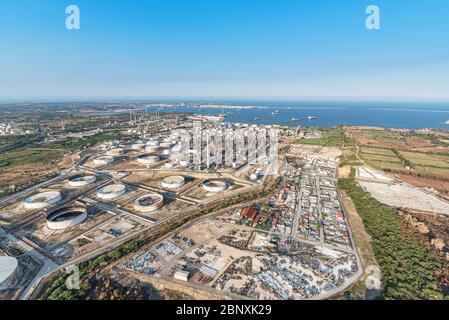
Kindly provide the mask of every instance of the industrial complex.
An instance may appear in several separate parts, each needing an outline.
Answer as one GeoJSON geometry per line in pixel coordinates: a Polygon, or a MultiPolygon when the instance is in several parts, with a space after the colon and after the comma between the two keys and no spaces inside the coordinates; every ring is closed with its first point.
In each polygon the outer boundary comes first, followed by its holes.
{"type": "Polygon", "coordinates": [[[241,201],[228,208],[208,212],[198,220],[121,259],[113,267],[138,279],[172,281],[179,285],[230,297],[258,299],[313,299],[331,296],[345,289],[360,276],[360,266],[336,187],[337,157],[319,158],[308,155],[279,153],[279,137],[285,129],[280,127],[225,123],[212,119],[186,119],[182,122],[168,123],[156,133],[129,130],[133,138],[103,142],[81,152],[75,165],[60,175],[1,203],[0,208],[1,233],[0,248],[9,255],[0,261],[8,266],[2,274],[2,286],[11,285],[10,276],[23,266],[13,257],[32,259],[32,268],[23,274],[9,294],[24,298],[33,297],[64,266],[83,261],[119,247],[132,239],[156,233],[171,223],[193,216],[226,201],[264,193],[272,185],[276,186],[261,200],[241,201]]]}

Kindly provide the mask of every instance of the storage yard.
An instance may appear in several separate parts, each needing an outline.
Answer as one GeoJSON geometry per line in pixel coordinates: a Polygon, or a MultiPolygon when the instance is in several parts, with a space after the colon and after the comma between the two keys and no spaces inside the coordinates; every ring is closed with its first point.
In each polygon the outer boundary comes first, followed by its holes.
{"type": "Polygon", "coordinates": [[[217,220],[206,219],[174,235],[150,248],[141,251],[122,262],[121,266],[126,269],[152,276],[175,280],[194,286],[220,291],[237,296],[256,299],[307,299],[330,295],[339,287],[344,286],[357,276],[357,260],[353,253],[292,241],[289,245],[293,249],[289,255],[279,254],[282,245],[279,236],[245,227],[235,227],[217,220]]]}
{"type": "MultiPolygon", "coordinates": [[[[13,238],[18,252],[25,252],[24,247],[33,247],[34,277],[27,279],[36,285],[40,277],[67,264],[82,261],[111,250],[143,234],[151,234],[166,225],[233,197],[242,197],[249,193],[261,192],[275,181],[271,175],[280,176],[279,184],[260,201],[233,206],[218,212],[210,212],[207,216],[168,235],[120,260],[115,266],[136,276],[156,277],[220,294],[255,299],[312,299],[330,296],[345,288],[359,277],[360,272],[335,185],[337,162],[333,156],[335,149],[323,148],[314,151],[306,146],[296,155],[289,156],[279,163],[267,157],[272,151],[277,158],[276,148],[262,145],[255,149],[255,137],[262,137],[265,143],[271,139],[266,128],[242,125],[221,127],[214,123],[206,123],[203,129],[206,138],[210,132],[239,132],[239,137],[243,137],[243,150],[229,144],[220,146],[208,139],[192,141],[184,153],[186,129],[167,130],[162,134],[140,134],[139,138],[104,142],[79,153],[79,162],[59,176],[0,204],[0,223],[8,236],[13,238]],[[238,152],[244,156],[243,161],[237,159],[238,152]]],[[[20,296],[32,294],[34,286],[26,286],[20,296]]]]}

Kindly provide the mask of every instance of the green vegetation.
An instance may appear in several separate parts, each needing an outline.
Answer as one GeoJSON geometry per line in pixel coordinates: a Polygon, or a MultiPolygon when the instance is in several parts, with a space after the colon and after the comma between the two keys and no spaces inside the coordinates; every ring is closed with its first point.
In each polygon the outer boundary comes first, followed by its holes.
{"type": "Polygon", "coordinates": [[[7,161],[0,161],[0,168],[10,166],[11,164],[11,162],[7,161]]]}
{"type": "Polygon", "coordinates": [[[385,156],[396,157],[395,153],[390,149],[379,148],[369,147],[362,147],[361,150],[362,153],[366,154],[381,155],[385,156]]]}
{"type": "Polygon", "coordinates": [[[338,126],[331,128],[322,130],[322,137],[318,138],[302,139],[298,140],[299,143],[309,145],[315,145],[333,147],[343,147],[346,145],[353,145],[354,141],[351,138],[347,137],[342,126],[338,126]]]}
{"type": "Polygon", "coordinates": [[[82,247],[90,243],[91,243],[91,241],[85,238],[80,238],[79,240],[78,238],[76,242],[78,247],[82,247]]]}
{"type": "Polygon", "coordinates": [[[360,156],[364,161],[367,164],[375,168],[389,172],[400,172],[404,173],[407,172],[405,167],[408,163],[400,154],[396,149],[377,148],[371,147],[362,147],[360,151],[360,156]]]}
{"type": "MultiPolygon", "coordinates": [[[[436,175],[449,175],[449,168],[436,167],[430,166],[415,166],[415,169],[420,173],[436,175]]],[[[438,180],[434,176],[433,179],[438,180]]]]}
{"type": "Polygon", "coordinates": [[[13,151],[0,152],[0,197],[22,190],[28,187],[41,182],[44,180],[54,176],[54,173],[48,171],[52,171],[51,165],[62,158],[64,156],[64,152],[59,150],[46,150],[44,151],[36,149],[17,149],[13,151]]]}
{"type": "Polygon", "coordinates": [[[364,161],[377,168],[384,169],[391,169],[400,170],[405,169],[401,163],[404,163],[403,159],[397,153],[397,151],[389,149],[378,148],[366,147],[362,147],[361,150],[360,156],[364,161]]]}
{"type": "Polygon", "coordinates": [[[389,172],[406,173],[407,171],[403,165],[399,162],[391,162],[371,161],[365,161],[367,164],[373,167],[382,170],[386,170],[384,171],[389,172]]]}
{"type": "Polygon", "coordinates": [[[0,179],[0,198],[8,195],[28,188],[32,186],[56,177],[57,173],[53,172],[43,175],[42,175],[36,178],[33,177],[33,179],[24,183],[14,185],[14,188],[9,188],[10,184],[10,182],[5,180],[6,179],[0,179]]]}
{"type": "Polygon", "coordinates": [[[16,143],[20,141],[22,137],[20,136],[0,136],[0,147],[6,147],[16,143]]]}
{"type": "Polygon", "coordinates": [[[366,229],[373,239],[373,246],[376,259],[382,271],[383,299],[437,299],[446,298],[434,277],[441,267],[439,260],[420,241],[413,230],[409,229],[393,208],[382,204],[361,189],[354,180],[355,170],[352,169],[351,178],[339,180],[339,187],[347,192],[353,201],[359,214],[363,220],[366,229]]]}
{"type": "Polygon", "coordinates": [[[382,142],[393,143],[398,144],[398,143],[406,145],[406,140],[403,134],[402,133],[393,131],[389,129],[365,129],[357,133],[357,135],[360,136],[378,141],[378,142],[382,142]]]}
{"type": "Polygon", "coordinates": [[[262,191],[242,195],[226,200],[211,207],[198,212],[194,214],[183,218],[168,226],[153,233],[149,236],[145,238],[131,240],[120,247],[107,253],[98,256],[88,261],[82,263],[78,266],[80,271],[80,280],[84,282],[81,286],[80,290],[70,290],[65,287],[65,282],[69,275],[63,274],[53,282],[49,288],[43,293],[40,299],[45,300],[70,300],[83,299],[87,298],[89,285],[87,281],[89,277],[92,273],[109,264],[112,263],[150,243],[184,225],[191,221],[213,212],[235,205],[246,202],[255,200],[266,197],[276,190],[282,181],[282,178],[278,177],[274,183],[267,189],[262,191]]]}
{"type": "Polygon", "coordinates": [[[430,154],[419,153],[417,152],[400,151],[401,156],[414,165],[419,166],[425,166],[443,168],[449,168],[449,156],[430,154]]]}
{"type": "Polygon", "coordinates": [[[5,152],[0,154],[0,167],[17,166],[43,163],[44,164],[49,164],[54,161],[60,159],[65,154],[61,151],[55,150],[44,151],[31,149],[23,149],[21,150],[5,152]]]}
{"type": "Polygon", "coordinates": [[[71,138],[65,141],[55,143],[51,145],[51,147],[57,149],[78,150],[104,142],[118,140],[123,138],[120,132],[114,131],[109,132],[105,132],[94,135],[89,137],[79,138],[71,138]]]}
{"type": "Polygon", "coordinates": [[[360,154],[363,159],[367,161],[389,162],[394,163],[401,163],[401,159],[397,157],[393,156],[388,156],[372,154],[366,154],[362,153],[360,154]]]}
{"type": "Polygon", "coordinates": [[[344,152],[343,155],[340,160],[340,167],[348,166],[353,166],[362,165],[362,163],[358,158],[354,151],[352,150],[349,152],[344,152]]]}

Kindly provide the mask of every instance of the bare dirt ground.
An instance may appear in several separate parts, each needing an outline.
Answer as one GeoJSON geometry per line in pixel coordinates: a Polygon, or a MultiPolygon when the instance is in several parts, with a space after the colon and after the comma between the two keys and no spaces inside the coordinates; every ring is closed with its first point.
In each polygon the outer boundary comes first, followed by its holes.
{"type": "Polygon", "coordinates": [[[424,213],[416,211],[409,211],[412,216],[417,219],[417,221],[424,223],[430,232],[429,234],[428,234],[430,238],[438,238],[442,240],[441,246],[437,247],[443,252],[449,252],[449,217],[447,216],[436,214],[424,213]]]}
{"type": "Polygon", "coordinates": [[[449,215],[449,203],[439,199],[439,198],[432,194],[424,192],[417,188],[407,184],[398,183],[394,184],[388,184],[373,182],[359,181],[360,185],[375,198],[380,202],[393,207],[404,208],[428,212],[434,212],[449,215]]]}
{"type": "MultiPolygon", "coordinates": [[[[352,230],[353,238],[361,260],[363,270],[372,265],[378,266],[373,250],[371,237],[365,230],[362,218],[358,214],[353,201],[348,197],[344,191],[341,192],[342,198],[342,202],[346,210],[348,221],[352,230]]],[[[365,299],[366,290],[365,289],[366,274],[349,290],[352,298],[359,299],[365,299]]]]}
{"type": "Polygon", "coordinates": [[[338,170],[338,174],[340,178],[345,179],[343,178],[348,178],[350,174],[351,170],[351,166],[343,166],[345,167],[340,167],[338,170]]]}
{"type": "Polygon", "coordinates": [[[337,158],[341,156],[342,152],[341,148],[331,147],[327,147],[307,145],[302,145],[296,144],[289,150],[289,154],[304,156],[313,156],[316,158],[328,159],[329,158],[337,158]]]}
{"type": "Polygon", "coordinates": [[[431,251],[438,257],[441,263],[441,267],[436,276],[444,293],[449,294],[449,217],[443,215],[427,213],[423,213],[418,211],[409,211],[402,214],[404,220],[415,229],[417,233],[428,248],[431,251]]]}
{"type": "Polygon", "coordinates": [[[432,189],[437,191],[441,194],[440,195],[449,200],[449,182],[442,182],[430,179],[427,179],[415,177],[412,176],[400,174],[396,176],[401,180],[408,183],[418,187],[427,189],[431,190],[432,189]]]}
{"type": "MultiPolygon", "coordinates": [[[[40,179],[44,179],[47,173],[50,173],[60,169],[69,167],[72,163],[72,155],[68,155],[53,163],[43,162],[36,162],[31,164],[11,166],[0,169],[0,192],[3,189],[7,189],[8,187],[13,185],[17,186],[28,185],[34,181],[39,181],[40,179]]],[[[79,160],[79,156],[74,156],[74,161],[79,160]]]]}

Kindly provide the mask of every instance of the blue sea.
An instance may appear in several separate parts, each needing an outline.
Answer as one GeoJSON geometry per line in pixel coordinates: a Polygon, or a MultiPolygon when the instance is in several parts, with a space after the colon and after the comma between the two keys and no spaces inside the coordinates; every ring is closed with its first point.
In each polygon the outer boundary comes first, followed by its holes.
{"type": "MultiPolygon", "coordinates": [[[[213,103],[225,105],[259,106],[255,109],[224,109],[226,121],[256,124],[283,124],[295,126],[322,127],[331,127],[337,125],[376,126],[390,128],[402,128],[413,129],[430,128],[449,129],[449,125],[444,123],[449,120],[449,103],[398,103],[362,102],[306,102],[284,101],[222,101],[213,103]],[[307,117],[316,117],[310,121],[307,117]]],[[[222,109],[213,109],[207,108],[199,109],[188,105],[181,107],[168,107],[160,108],[160,112],[191,112],[204,115],[218,115],[222,113],[222,109]]],[[[148,111],[153,112],[158,108],[149,106],[148,111]]]]}

